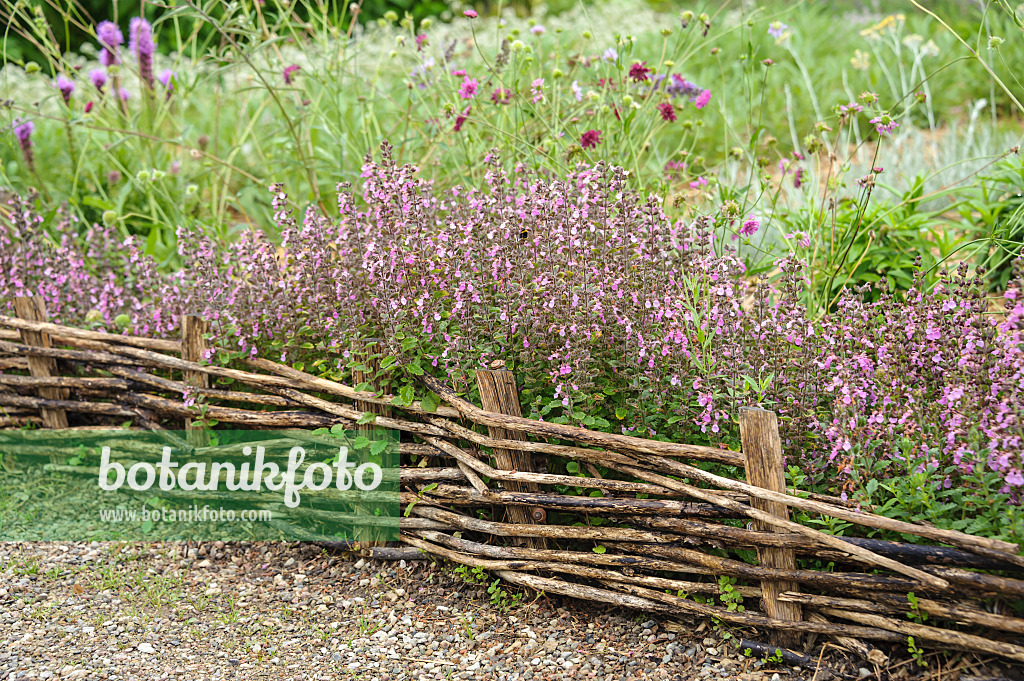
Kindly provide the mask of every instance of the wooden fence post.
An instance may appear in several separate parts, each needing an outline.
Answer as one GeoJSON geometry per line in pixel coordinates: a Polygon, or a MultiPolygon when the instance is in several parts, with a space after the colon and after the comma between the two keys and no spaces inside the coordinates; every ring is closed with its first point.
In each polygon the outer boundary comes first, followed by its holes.
{"type": "MultiPolygon", "coordinates": [[[[522,416],[514,374],[502,367],[493,369],[477,369],[476,377],[482,405],[484,410],[511,416],[522,416]]],[[[532,458],[530,452],[495,448],[494,453],[497,469],[533,472],[532,458]]],[[[536,524],[532,513],[526,506],[512,505],[506,508],[506,514],[511,522],[517,524],[536,524]]],[[[522,441],[526,439],[522,433],[499,427],[488,426],[490,438],[522,441]]],[[[506,489],[513,492],[535,492],[541,490],[537,484],[512,481],[502,483],[506,489]]],[[[525,537],[520,540],[524,546],[532,548],[546,548],[545,539],[537,537],[525,537]]]]}
{"type": "MultiPolygon", "coordinates": [[[[781,442],[776,413],[758,408],[741,408],[739,412],[740,431],[748,483],[774,492],[785,492],[785,475],[783,467],[781,442]]],[[[779,601],[778,596],[785,591],[799,591],[797,583],[771,580],[761,580],[764,612],[770,617],[785,620],[801,621],[802,617],[801,606],[797,603],[779,601]]],[[[794,549],[758,547],[758,558],[761,566],[793,570],[797,567],[794,549]]],[[[778,517],[789,519],[789,508],[783,503],[750,498],[750,505],[778,517]]],[[[791,647],[799,644],[799,634],[794,632],[773,632],[773,642],[777,645],[791,647]]],[[[779,532],[777,528],[760,521],[755,521],[755,530],[765,532],[779,532]]]]}
{"type": "MultiPolygon", "coordinates": [[[[369,383],[375,391],[379,391],[381,382],[377,376],[380,366],[380,354],[384,347],[381,339],[356,339],[352,344],[353,358],[366,367],[367,371],[355,370],[353,374],[354,384],[369,383]]],[[[352,538],[364,546],[371,547],[386,546],[387,542],[380,540],[378,530],[373,525],[355,525],[352,538]]],[[[361,411],[389,417],[393,414],[389,406],[354,399],[354,407],[361,411]]],[[[376,429],[375,424],[357,424],[355,428],[368,438],[374,440],[376,429]]],[[[355,504],[354,513],[368,513],[373,507],[355,504]]]]}
{"type": "MultiPolygon", "coordinates": [[[[44,300],[38,296],[17,296],[14,301],[16,314],[23,319],[36,322],[47,322],[47,313],[44,300]]],[[[57,366],[55,358],[31,356],[27,358],[30,376],[47,378],[57,376],[57,366]]],[[[57,429],[68,428],[67,414],[61,409],[41,408],[41,414],[43,427],[57,429]]],[[[47,348],[52,347],[48,333],[21,329],[20,333],[23,344],[47,348]]],[[[40,387],[37,392],[42,399],[66,399],[66,390],[55,387],[40,387]]]]}
{"type": "MultiPolygon", "coordinates": [[[[198,315],[185,315],[182,319],[182,337],[181,346],[182,360],[199,363],[205,360],[205,353],[208,348],[207,342],[203,335],[209,331],[209,324],[198,315]]],[[[185,422],[187,441],[191,446],[196,447],[209,446],[210,438],[205,426],[194,426],[192,419],[186,417],[185,422]]],[[[210,375],[203,372],[197,371],[184,371],[184,382],[191,387],[206,389],[210,387],[210,375]]]]}

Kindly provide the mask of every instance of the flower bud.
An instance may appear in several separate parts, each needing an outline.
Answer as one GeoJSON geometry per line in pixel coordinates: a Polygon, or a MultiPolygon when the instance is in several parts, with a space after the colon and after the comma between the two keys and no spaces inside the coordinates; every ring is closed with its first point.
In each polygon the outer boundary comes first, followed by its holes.
{"type": "Polygon", "coordinates": [[[384,19],[389,22],[393,23],[397,21],[398,17],[397,13],[393,10],[389,10],[384,13],[384,19]]]}
{"type": "Polygon", "coordinates": [[[116,222],[118,218],[116,211],[112,210],[106,210],[102,215],[102,220],[105,225],[110,226],[116,222]]]}
{"type": "Polygon", "coordinates": [[[146,183],[150,181],[151,177],[149,171],[143,170],[138,172],[136,176],[136,180],[140,183],[146,183]]]}

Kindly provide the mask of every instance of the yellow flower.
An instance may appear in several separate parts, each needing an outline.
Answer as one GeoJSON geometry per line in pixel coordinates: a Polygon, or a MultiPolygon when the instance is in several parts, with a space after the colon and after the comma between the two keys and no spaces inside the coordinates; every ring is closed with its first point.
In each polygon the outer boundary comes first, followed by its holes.
{"type": "Polygon", "coordinates": [[[870,55],[859,49],[857,49],[854,56],[850,61],[854,69],[859,70],[865,70],[869,69],[871,64],[870,55]]]}

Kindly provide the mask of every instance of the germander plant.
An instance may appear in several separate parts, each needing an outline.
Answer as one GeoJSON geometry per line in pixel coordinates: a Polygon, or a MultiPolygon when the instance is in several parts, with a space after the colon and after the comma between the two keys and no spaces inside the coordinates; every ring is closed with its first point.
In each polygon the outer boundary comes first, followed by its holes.
{"type": "MultiPolygon", "coordinates": [[[[259,354],[348,382],[352,380],[350,342],[361,335],[386,339],[382,378],[399,403],[429,397],[415,382],[416,375],[429,372],[474,397],[473,370],[501,358],[521,379],[524,412],[534,417],[653,437],[737,447],[736,408],[757,403],[780,413],[787,456],[811,486],[871,501],[893,512],[942,524],[970,522],[995,498],[1016,505],[1023,485],[1018,404],[1022,341],[1018,283],[1008,291],[1009,310],[1002,319],[991,317],[980,279],[962,267],[928,290],[919,274],[907,293],[842,291],[831,314],[816,319],[800,304],[807,283],[802,262],[787,258],[776,263],[779,275],[750,278],[736,255],[711,249],[711,219],[670,220],[657,200],[627,189],[623,170],[602,165],[581,167],[562,177],[547,177],[491,158],[485,189],[437,189],[411,166],[396,164],[385,146],[380,163],[367,159],[360,202],[343,186],[334,217],[310,209],[299,223],[279,186],[272,187],[281,247],[257,232],[247,232],[225,249],[206,236],[181,232],[178,242],[185,268],[168,275],[110,228],[94,227],[89,249],[69,237],[77,227],[67,218],[48,225],[25,204],[16,204],[0,225],[0,298],[27,292],[44,295],[54,319],[158,335],[175,334],[181,313],[198,312],[213,322],[221,361],[259,354]],[[905,495],[908,480],[933,496],[905,495]],[[953,488],[962,494],[954,513],[945,492],[953,488]]],[[[1019,530],[1008,513],[985,524],[991,534],[1014,536],[1019,530]]]]}

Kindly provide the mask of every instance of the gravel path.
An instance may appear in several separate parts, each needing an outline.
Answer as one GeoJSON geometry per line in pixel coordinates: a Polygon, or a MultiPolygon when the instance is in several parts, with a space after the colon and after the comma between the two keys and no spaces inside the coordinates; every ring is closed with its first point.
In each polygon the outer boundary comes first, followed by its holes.
{"type": "Polygon", "coordinates": [[[768,681],[802,677],[792,669],[740,656],[712,627],[665,622],[598,609],[585,613],[585,604],[541,597],[504,613],[489,603],[485,587],[469,585],[448,567],[421,560],[410,564],[358,561],[310,545],[277,543],[207,543],[184,554],[186,544],[10,543],[0,544],[0,679],[461,679],[732,679],[768,681]]]}

